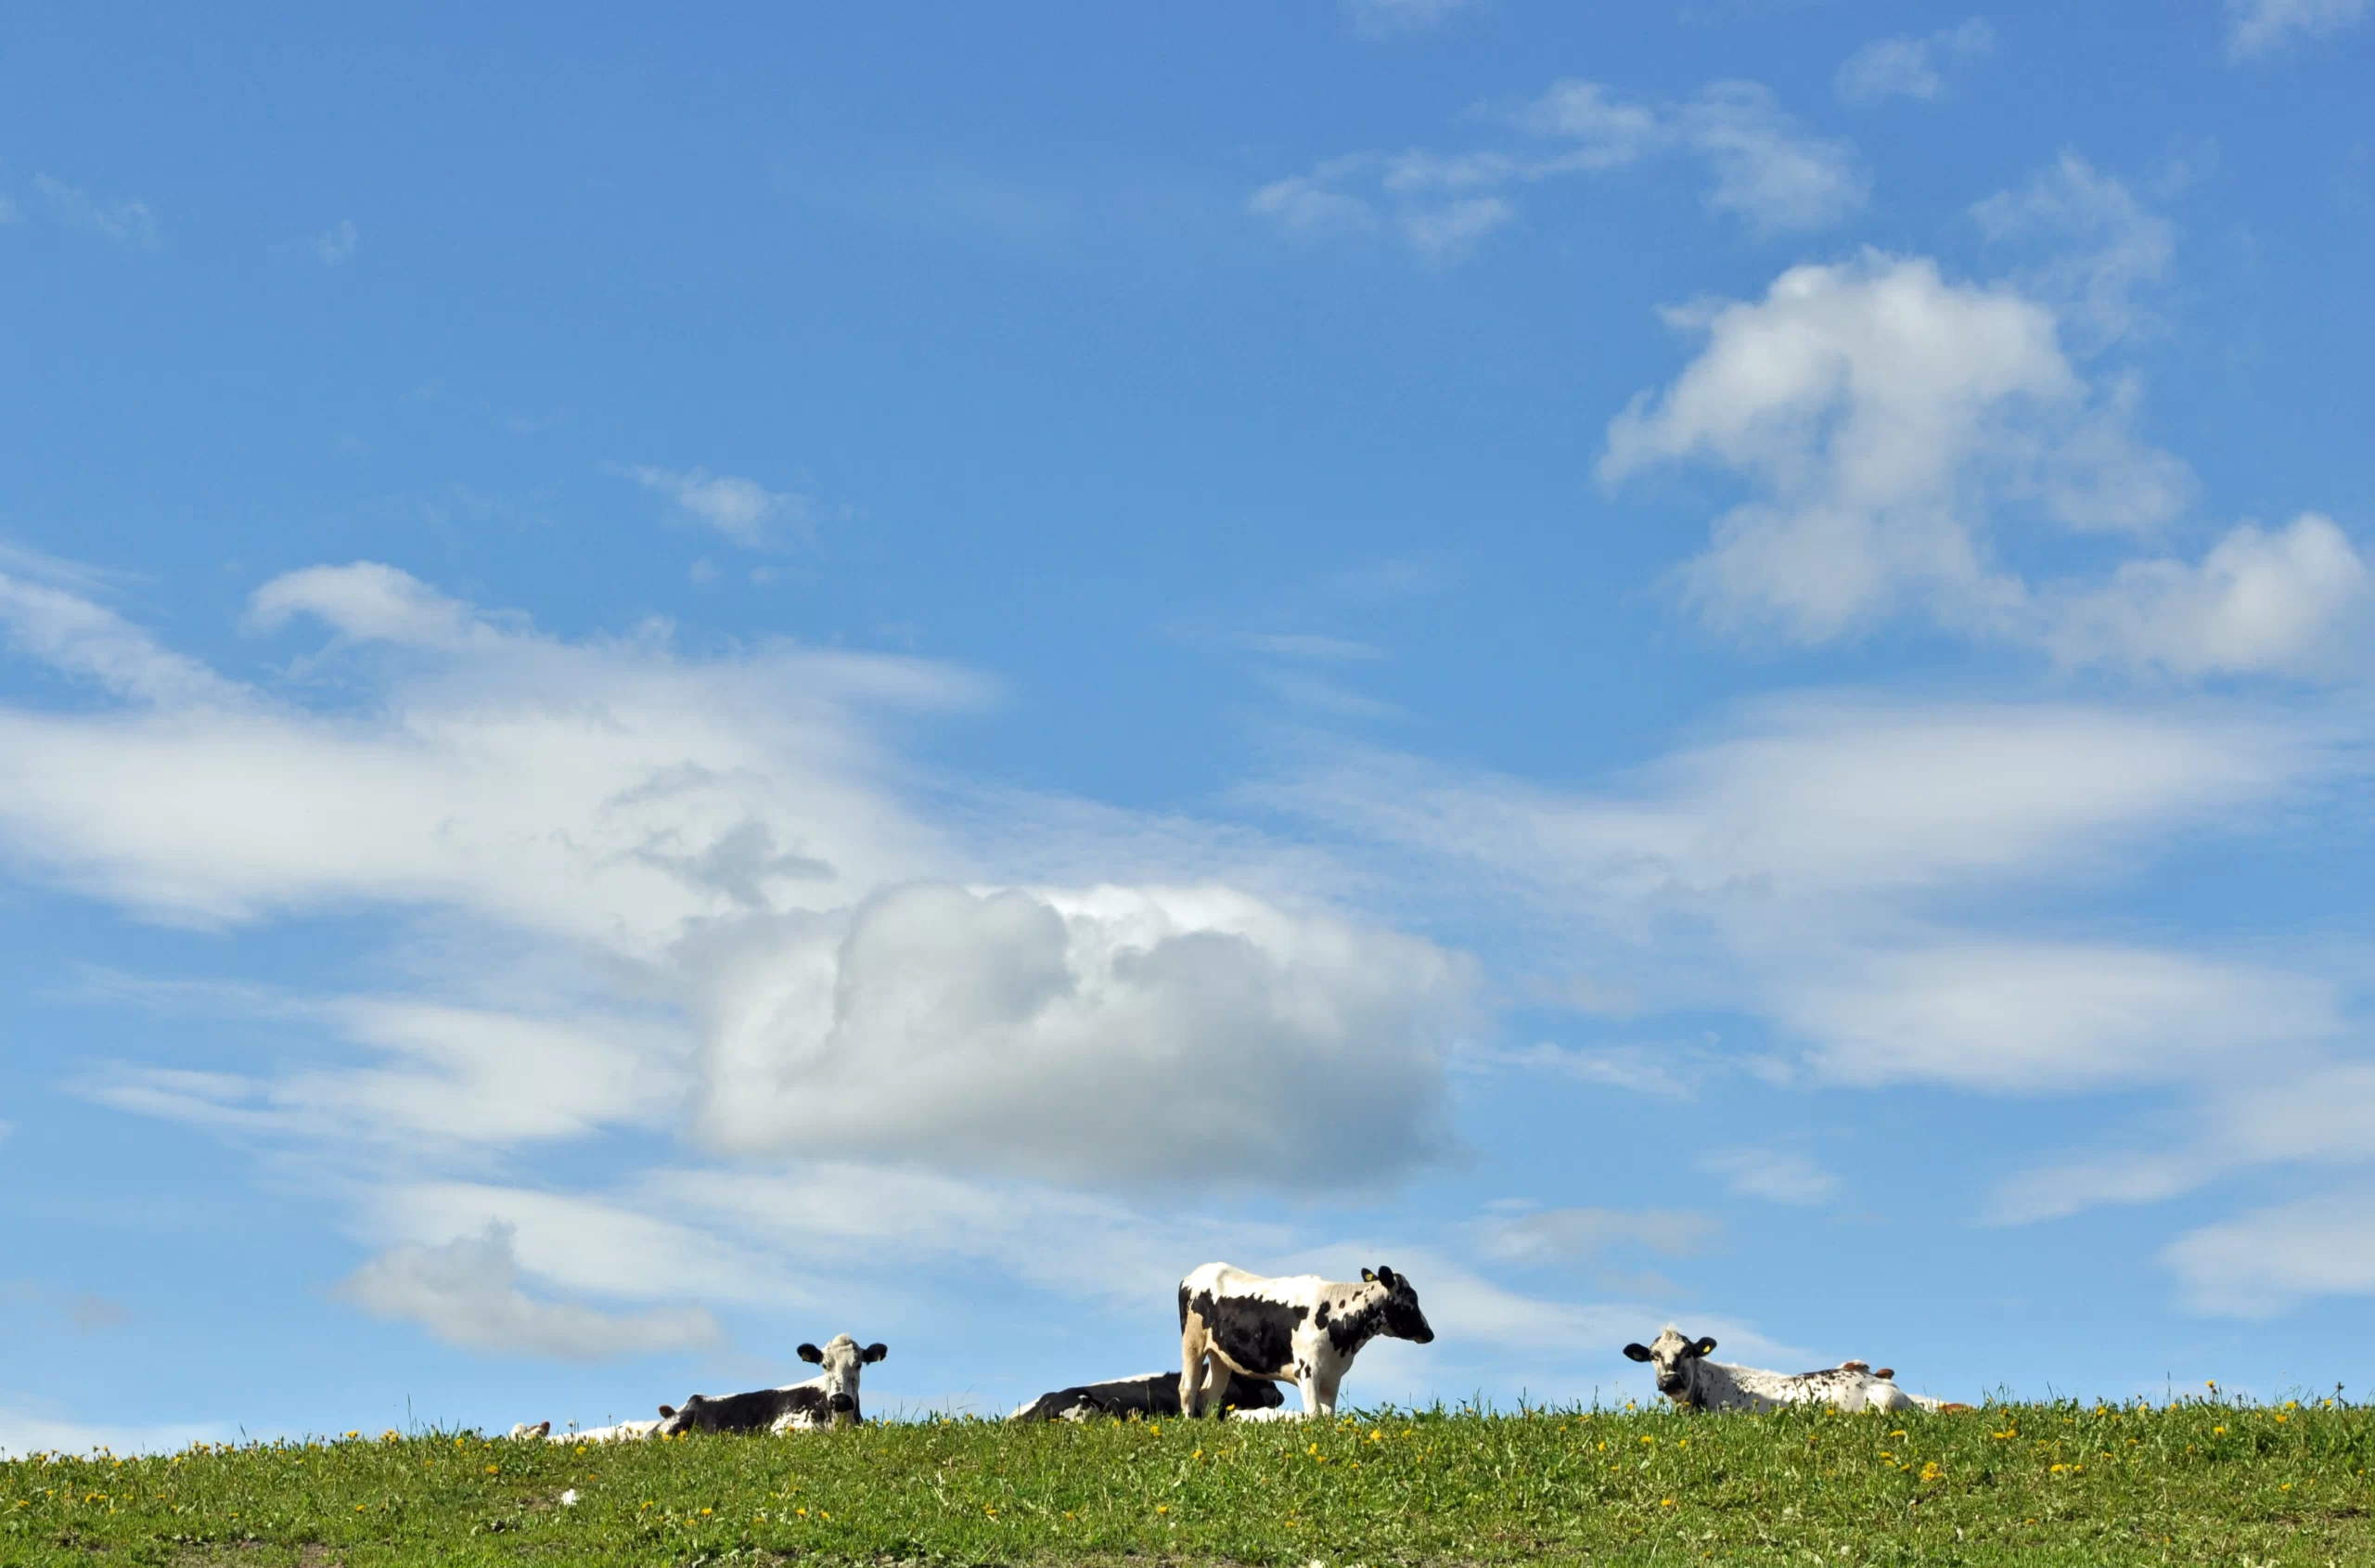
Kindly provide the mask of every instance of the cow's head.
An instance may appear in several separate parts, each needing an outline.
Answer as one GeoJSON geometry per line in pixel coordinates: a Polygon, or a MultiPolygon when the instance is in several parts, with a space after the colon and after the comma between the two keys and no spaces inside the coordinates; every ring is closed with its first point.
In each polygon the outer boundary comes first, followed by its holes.
{"type": "Polygon", "coordinates": [[[1382,1266],[1375,1270],[1363,1269],[1362,1280],[1381,1287],[1383,1292],[1380,1304],[1384,1334],[1419,1343],[1430,1343],[1435,1336],[1420,1308],[1417,1293],[1406,1278],[1382,1266]]]}
{"type": "Polygon", "coordinates": [[[815,1381],[827,1393],[827,1407],[835,1420],[845,1414],[854,1420],[863,1420],[858,1397],[862,1366],[880,1361],[887,1356],[887,1345],[879,1343],[861,1348],[852,1337],[843,1332],[821,1347],[812,1343],[802,1343],[797,1350],[800,1360],[821,1367],[815,1381]]]}
{"type": "Polygon", "coordinates": [[[1700,1403],[1696,1388],[1701,1361],[1717,1346],[1713,1336],[1691,1341],[1669,1324],[1650,1346],[1629,1343],[1623,1351],[1629,1359],[1650,1364],[1655,1369],[1658,1391],[1678,1406],[1694,1407],[1700,1403]]]}

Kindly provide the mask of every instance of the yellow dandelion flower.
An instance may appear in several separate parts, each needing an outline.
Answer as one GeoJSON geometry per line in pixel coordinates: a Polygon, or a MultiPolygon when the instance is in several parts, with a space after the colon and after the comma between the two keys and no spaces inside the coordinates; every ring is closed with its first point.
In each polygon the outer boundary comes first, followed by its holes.
{"type": "Polygon", "coordinates": [[[1168,1504],[1158,1505],[1155,1511],[1159,1514],[1167,1514],[1168,1510],[1168,1504]]]}
{"type": "Polygon", "coordinates": [[[1670,1497],[1661,1499],[1661,1508],[1671,1508],[1676,1506],[1676,1499],[1670,1497]]]}

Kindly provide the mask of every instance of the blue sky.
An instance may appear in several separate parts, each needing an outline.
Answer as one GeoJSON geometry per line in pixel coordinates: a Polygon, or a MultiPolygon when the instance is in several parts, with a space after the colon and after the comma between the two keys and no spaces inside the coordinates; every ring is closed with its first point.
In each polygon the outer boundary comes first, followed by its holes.
{"type": "Polygon", "coordinates": [[[2375,30],[2366,0],[2007,8],[1719,0],[1609,12],[1498,0],[1319,0],[1306,6],[738,8],[526,15],[29,10],[0,69],[0,1447],[640,1414],[688,1392],[783,1381],[801,1340],[887,1340],[870,1404],[999,1412],[1049,1386],[1165,1365],[1175,1279],[1196,1264],[1410,1274],[1441,1337],[1366,1353],[1348,1399],[1641,1397],[1620,1346],[1673,1319],[1767,1366],[1869,1358],[1943,1395],[2363,1386],[2375,1274],[2375,1040],[2369,1040],[2369,362],[2375,30]]]}

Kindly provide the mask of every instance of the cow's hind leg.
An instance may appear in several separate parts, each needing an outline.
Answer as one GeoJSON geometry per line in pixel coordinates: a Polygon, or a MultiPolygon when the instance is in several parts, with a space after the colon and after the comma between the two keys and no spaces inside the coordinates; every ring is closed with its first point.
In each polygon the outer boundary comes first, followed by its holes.
{"type": "Polygon", "coordinates": [[[1226,1396],[1232,1375],[1231,1369],[1217,1351],[1209,1351],[1200,1404],[1201,1410],[1217,1415],[1224,1412],[1227,1407],[1226,1396]]]}

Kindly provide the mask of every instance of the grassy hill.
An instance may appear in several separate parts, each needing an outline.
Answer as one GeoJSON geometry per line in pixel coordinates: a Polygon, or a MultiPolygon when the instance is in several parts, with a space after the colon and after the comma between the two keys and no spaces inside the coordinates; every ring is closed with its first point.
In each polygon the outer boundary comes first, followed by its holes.
{"type": "Polygon", "coordinates": [[[0,1463],[0,1563],[650,1563],[911,1560],[967,1563],[1173,1559],[1304,1565],[1585,1562],[1599,1563],[2375,1563],[2374,1420],[2366,1409],[2321,1403],[2265,1408],[2189,1401],[2167,1408],[2070,1404],[1995,1406],[1971,1412],[1894,1418],[1810,1412],[1690,1420],[1660,1411],[1370,1412],[1331,1423],[875,1424],[854,1432],[587,1447],[443,1433],[197,1449],[153,1458],[45,1457],[0,1463]]]}

